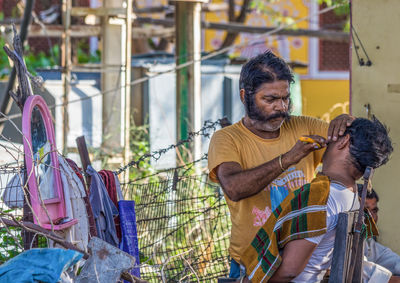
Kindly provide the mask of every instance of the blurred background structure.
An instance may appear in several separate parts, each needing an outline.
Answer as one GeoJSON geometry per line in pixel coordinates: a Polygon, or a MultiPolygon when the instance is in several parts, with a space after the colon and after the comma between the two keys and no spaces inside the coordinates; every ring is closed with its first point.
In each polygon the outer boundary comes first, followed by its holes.
{"type": "MultiPolygon", "coordinates": [[[[152,131],[164,137],[165,144],[155,144],[158,136],[152,138],[154,149],[180,139],[180,124],[188,123],[188,130],[198,130],[202,121],[227,116],[234,123],[242,116],[240,105],[232,105],[237,102],[239,66],[248,58],[269,49],[277,53],[291,64],[297,76],[297,82],[292,91],[295,102],[295,114],[309,115],[329,120],[341,113],[348,112],[349,98],[349,38],[346,30],[349,20],[348,6],[323,11],[331,1],[302,0],[272,1],[199,1],[199,17],[181,20],[197,21],[201,32],[196,33],[198,53],[211,54],[210,60],[203,61],[201,87],[203,91],[188,113],[177,99],[176,92],[187,91],[176,88],[174,66],[194,59],[188,38],[182,38],[185,50],[176,50],[175,43],[180,34],[185,34],[184,28],[187,24],[178,24],[176,31],[173,23],[188,12],[175,12],[175,6],[183,1],[169,2],[165,0],[147,1],[141,0],[133,1],[131,17],[127,17],[127,2],[88,0],[77,1],[65,0],[61,3],[57,1],[33,1],[32,23],[28,31],[29,60],[26,64],[35,69],[44,77],[52,98],[51,104],[63,105],[55,108],[58,147],[65,152],[73,151],[75,137],[84,134],[89,136],[89,144],[98,147],[100,143],[105,152],[122,153],[127,143],[129,124],[140,125],[149,124],[152,131]],[[196,123],[188,116],[190,112],[199,112],[196,123]],[[102,94],[88,100],[96,87],[102,94]],[[224,78],[215,81],[214,76],[205,76],[215,72],[224,78]],[[127,65],[132,65],[131,75],[124,76],[127,65]],[[156,111],[151,111],[155,104],[156,100],[161,100],[156,111]],[[165,99],[171,104],[160,111],[165,99]],[[132,33],[127,33],[126,27],[132,25],[132,33]],[[277,27],[286,26],[284,30],[272,31],[277,27]],[[166,112],[161,118],[157,112],[166,112]],[[90,108],[89,112],[78,110],[90,108]],[[159,90],[160,85],[163,89],[162,95],[159,90]],[[158,74],[170,70],[168,74],[158,74]],[[133,53],[133,60],[128,53],[133,53]],[[67,118],[73,116],[73,120],[67,118]]],[[[2,0],[0,4],[4,41],[10,36],[10,22],[20,23],[25,1],[2,0]]],[[[7,60],[3,57],[2,75],[6,76],[9,69],[7,60]]],[[[10,104],[3,90],[2,109],[6,110],[10,104]]],[[[121,156],[113,161],[119,163],[130,158],[121,156]]],[[[190,64],[181,71],[187,73],[190,64]]]]}

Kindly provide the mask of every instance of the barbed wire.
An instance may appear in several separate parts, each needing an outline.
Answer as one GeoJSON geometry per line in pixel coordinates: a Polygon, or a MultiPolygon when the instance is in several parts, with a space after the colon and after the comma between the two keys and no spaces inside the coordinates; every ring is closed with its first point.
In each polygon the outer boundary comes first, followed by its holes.
{"type": "Polygon", "coordinates": [[[163,173],[169,173],[173,171],[173,170],[177,170],[185,168],[187,169],[182,173],[184,174],[192,168],[193,166],[194,165],[198,163],[208,159],[208,155],[206,152],[203,156],[198,159],[180,166],[163,169],[152,174],[137,178],[133,180],[131,180],[127,183],[123,183],[126,184],[130,184],[135,183],[141,180],[147,179],[152,177],[155,176],[159,175],[163,173]]]}
{"type": "MultiPolygon", "coordinates": [[[[208,121],[210,120],[205,121],[203,127],[199,130],[195,132],[188,133],[188,137],[179,141],[175,144],[173,144],[165,148],[145,154],[140,157],[136,160],[131,161],[127,164],[119,168],[115,173],[118,175],[125,171],[129,168],[133,166],[139,166],[140,162],[146,159],[151,158],[157,161],[161,158],[161,156],[170,150],[177,148],[185,144],[192,142],[196,136],[203,136],[209,138],[211,133],[207,132],[212,129],[213,133],[217,128],[226,118],[221,118],[214,122],[208,121]]],[[[204,156],[198,161],[202,160],[204,160],[204,156]]]]}
{"type": "MultiPolygon", "coordinates": [[[[161,158],[161,156],[170,150],[177,148],[185,144],[192,142],[196,136],[203,136],[209,138],[211,133],[210,131],[211,129],[213,133],[220,125],[225,125],[230,121],[225,117],[217,120],[213,122],[209,120],[205,121],[202,128],[196,132],[192,132],[188,133],[188,138],[180,140],[178,143],[170,145],[168,147],[149,153],[144,154],[136,160],[132,161],[124,166],[121,166],[118,170],[114,172],[118,175],[127,170],[127,168],[134,166],[139,166],[140,162],[141,162],[148,158],[152,158],[157,161],[161,158]]],[[[12,141],[3,135],[1,133],[0,136],[2,138],[12,146],[0,144],[0,147],[7,151],[7,153],[13,157],[16,161],[12,163],[8,164],[4,164],[0,166],[0,169],[6,169],[10,168],[16,170],[12,167],[17,167],[21,166],[13,154],[11,154],[10,150],[15,151],[23,156],[24,152],[22,148],[16,147],[12,141]]],[[[187,168],[187,170],[190,170],[191,166],[207,159],[209,155],[205,154],[198,159],[180,166],[163,170],[156,173],[155,174],[168,171],[172,169],[176,169],[187,168]]],[[[4,118],[12,123],[10,117],[0,112],[0,113],[4,118]]],[[[152,176],[152,175],[146,176],[134,180],[136,181],[150,177],[152,176]]],[[[13,123],[13,126],[23,135],[20,129],[13,123]]],[[[80,173],[85,174],[83,171],[80,173]]]]}

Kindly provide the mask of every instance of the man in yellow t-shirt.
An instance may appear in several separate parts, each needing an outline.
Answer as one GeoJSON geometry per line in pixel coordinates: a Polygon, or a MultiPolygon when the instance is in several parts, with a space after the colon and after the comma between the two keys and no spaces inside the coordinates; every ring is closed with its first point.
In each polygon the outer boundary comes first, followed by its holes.
{"type": "Polygon", "coordinates": [[[208,156],[209,178],[215,182],[219,182],[224,191],[226,200],[230,210],[232,226],[229,253],[232,258],[230,276],[237,279],[240,275],[240,256],[273,211],[287,195],[289,190],[294,190],[313,180],[315,169],[321,161],[323,152],[322,148],[327,144],[325,138],[335,140],[342,134],[354,118],[346,114],[340,115],[329,124],[315,118],[300,116],[290,116],[291,103],[290,99],[289,86],[293,81],[293,76],[289,67],[282,59],[270,52],[266,52],[251,59],[243,66],[240,76],[240,97],[245,107],[246,113],[242,120],[235,124],[217,131],[211,139],[208,156]],[[305,143],[297,140],[302,136],[311,136],[317,143],[305,143]]]}

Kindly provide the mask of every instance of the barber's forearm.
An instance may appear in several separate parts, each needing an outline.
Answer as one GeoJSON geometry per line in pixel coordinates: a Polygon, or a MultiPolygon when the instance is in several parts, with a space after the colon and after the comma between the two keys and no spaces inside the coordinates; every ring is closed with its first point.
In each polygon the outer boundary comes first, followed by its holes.
{"type": "MultiPolygon", "coordinates": [[[[232,162],[223,163],[219,166],[217,174],[219,181],[228,197],[233,201],[238,201],[256,194],[265,188],[282,173],[282,168],[284,170],[297,163],[309,154],[317,149],[315,143],[304,143],[301,141],[297,141],[293,148],[282,155],[281,165],[279,161],[279,156],[272,160],[251,169],[243,170],[238,163],[232,162]]],[[[318,141],[321,145],[325,146],[323,138],[316,136],[309,136],[318,141]]]]}
{"type": "MultiPolygon", "coordinates": [[[[272,160],[252,169],[244,170],[239,169],[229,174],[224,174],[224,172],[218,172],[218,178],[225,192],[232,201],[238,201],[242,199],[247,198],[258,193],[262,190],[282,173],[282,169],[279,161],[279,157],[272,160]]],[[[294,163],[284,154],[282,157],[282,166],[286,169],[294,163]]]]}

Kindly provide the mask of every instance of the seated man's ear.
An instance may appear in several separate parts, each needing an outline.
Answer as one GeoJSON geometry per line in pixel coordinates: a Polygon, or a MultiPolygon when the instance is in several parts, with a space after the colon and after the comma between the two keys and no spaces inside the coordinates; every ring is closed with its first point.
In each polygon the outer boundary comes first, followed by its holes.
{"type": "Polygon", "coordinates": [[[336,145],[340,150],[345,148],[349,146],[350,144],[350,136],[351,135],[347,134],[341,137],[339,137],[338,142],[337,140],[336,145]]]}

